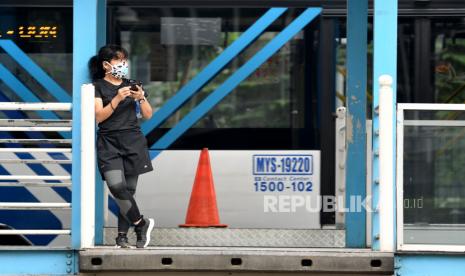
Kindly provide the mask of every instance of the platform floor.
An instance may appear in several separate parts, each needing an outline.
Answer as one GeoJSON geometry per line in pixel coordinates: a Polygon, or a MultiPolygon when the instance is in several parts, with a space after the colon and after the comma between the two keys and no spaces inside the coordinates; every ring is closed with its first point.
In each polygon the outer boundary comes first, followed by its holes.
{"type": "MultiPolygon", "coordinates": [[[[190,246],[205,246],[228,247],[228,246],[257,247],[320,248],[345,248],[345,231],[336,229],[257,229],[235,228],[155,228],[151,236],[151,246],[165,246],[169,247],[190,246]]],[[[116,228],[104,228],[104,245],[114,245],[117,234],[116,228]]],[[[130,240],[131,244],[135,244],[135,234],[133,234],[131,229],[128,236],[130,240]]]]}

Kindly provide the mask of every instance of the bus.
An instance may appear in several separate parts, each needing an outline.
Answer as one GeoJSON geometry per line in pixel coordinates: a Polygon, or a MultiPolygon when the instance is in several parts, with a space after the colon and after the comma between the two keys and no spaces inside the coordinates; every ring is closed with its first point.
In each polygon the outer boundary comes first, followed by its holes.
{"type": "MultiPolygon", "coordinates": [[[[105,43],[120,44],[130,52],[130,77],[142,82],[155,113],[233,43],[272,7],[288,7],[286,11],[229,62],[215,72],[214,77],[170,117],[159,123],[141,122],[153,158],[154,172],[141,176],[137,195],[145,214],[155,217],[160,230],[175,228],[184,221],[200,149],[209,148],[221,220],[233,229],[295,229],[327,232],[331,238],[326,241],[307,241],[301,246],[344,247],[343,224],[337,217],[337,210],[309,212],[302,206],[282,211],[264,210],[264,197],[268,195],[290,199],[315,201],[318,196],[338,196],[338,179],[336,110],[345,106],[346,58],[346,1],[335,0],[327,1],[300,0],[294,1],[251,0],[223,1],[191,1],[107,0],[105,43]],[[245,64],[302,12],[304,7],[322,7],[322,13],[311,22],[244,80],[239,82],[232,93],[166,147],[157,143],[200,103],[245,64]],[[284,173],[277,173],[264,164],[272,161],[290,169],[284,173]]],[[[399,0],[398,29],[398,68],[397,97],[399,103],[462,103],[465,99],[465,53],[465,8],[462,0],[432,1],[399,0]]],[[[47,102],[59,102],[24,65],[30,62],[37,64],[57,85],[65,98],[72,95],[73,41],[72,0],[31,1],[25,0],[5,0],[0,3],[0,40],[13,42],[0,44],[0,101],[20,102],[26,99],[47,102]],[[17,92],[13,78],[23,85],[26,92],[17,92]],[[23,52],[27,59],[12,55],[11,49],[23,52]]],[[[6,229],[65,229],[70,227],[69,212],[62,210],[0,210],[0,224],[6,229]]],[[[40,202],[44,201],[71,202],[70,187],[8,187],[1,185],[0,201],[40,202]]],[[[0,164],[1,174],[71,174],[71,165],[0,164]]],[[[69,237],[57,235],[29,235],[15,237],[0,235],[0,245],[20,244],[62,246],[69,243],[69,237]]],[[[105,217],[106,241],[111,245],[118,208],[109,194],[105,217]]],[[[59,133],[43,133],[1,132],[2,139],[43,139],[66,138],[59,133]]],[[[41,159],[45,153],[1,153],[3,159],[41,159]]],[[[44,118],[33,112],[2,112],[2,119],[44,118]]],[[[368,65],[373,63],[372,6],[370,6],[368,42],[368,65]]],[[[372,98],[372,72],[369,68],[367,98],[372,98]]],[[[429,217],[425,207],[423,219],[441,223],[442,217],[429,217]]],[[[68,154],[49,154],[52,159],[70,159],[68,154]]],[[[465,222],[464,210],[459,210],[456,221],[465,222]]],[[[427,196],[432,194],[432,188],[424,185],[422,192],[427,196]]],[[[2,147],[28,146],[3,142],[2,147]]],[[[372,107],[369,99],[367,118],[371,119],[372,107]]],[[[70,119],[69,114],[57,113],[61,119],[70,119]]],[[[428,168],[416,167],[428,177],[428,168]]]]}

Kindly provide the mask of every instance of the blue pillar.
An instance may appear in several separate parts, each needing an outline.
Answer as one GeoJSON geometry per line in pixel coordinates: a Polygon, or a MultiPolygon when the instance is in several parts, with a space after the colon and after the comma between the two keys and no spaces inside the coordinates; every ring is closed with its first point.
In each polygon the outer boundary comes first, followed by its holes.
{"type": "MultiPolygon", "coordinates": [[[[379,118],[377,113],[379,102],[379,87],[378,80],[381,75],[386,74],[390,75],[393,79],[393,104],[392,108],[394,109],[392,122],[393,126],[394,151],[393,152],[395,162],[396,150],[396,91],[397,53],[397,0],[375,0],[374,9],[374,39],[373,82],[373,152],[379,152],[379,138],[377,134],[379,130],[379,118]]],[[[373,155],[373,181],[372,188],[373,198],[372,202],[373,210],[378,205],[379,197],[379,156],[373,155]]],[[[374,250],[379,250],[379,214],[376,212],[372,212],[372,246],[374,250]]],[[[394,226],[392,230],[394,233],[394,243],[396,240],[396,214],[394,211],[394,226]]],[[[393,185],[394,193],[394,209],[395,207],[396,194],[395,187],[395,164],[393,172],[394,176],[394,181],[393,185]]]]}
{"type": "MultiPolygon", "coordinates": [[[[95,193],[95,245],[102,245],[103,243],[104,217],[104,213],[107,206],[104,206],[104,184],[101,177],[99,173],[96,173],[96,177],[95,182],[96,186],[95,193]]],[[[103,47],[106,43],[106,7],[107,5],[106,0],[97,0],[97,44],[96,53],[102,45],[103,47]]],[[[98,169],[96,165],[96,172],[98,172],[98,169]]]]}
{"type": "Polygon", "coordinates": [[[80,213],[81,205],[81,165],[80,167],[81,157],[80,151],[81,143],[80,139],[81,133],[81,122],[80,117],[81,113],[80,102],[80,89],[82,84],[89,83],[87,62],[94,55],[97,47],[97,0],[74,0],[73,3],[73,100],[73,108],[72,115],[73,119],[72,140],[72,146],[73,150],[72,157],[72,227],[72,248],[77,249],[80,247],[81,239],[81,211],[80,213]]]}
{"type": "MultiPolygon", "coordinates": [[[[357,196],[364,200],[366,196],[366,107],[367,103],[366,98],[367,66],[367,33],[368,11],[368,0],[348,0],[347,33],[347,93],[346,97],[347,113],[347,122],[346,126],[347,132],[346,191],[346,208],[349,208],[357,196]]],[[[361,248],[366,246],[366,212],[363,208],[357,212],[351,210],[345,214],[346,238],[346,247],[355,248],[361,248]]]]}

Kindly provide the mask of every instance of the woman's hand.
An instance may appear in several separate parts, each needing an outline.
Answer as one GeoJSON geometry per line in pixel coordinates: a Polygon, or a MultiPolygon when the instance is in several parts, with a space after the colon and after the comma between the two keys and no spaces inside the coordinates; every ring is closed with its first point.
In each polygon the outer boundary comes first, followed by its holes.
{"type": "Polygon", "coordinates": [[[140,100],[144,99],[144,94],[145,94],[141,86],[137,85],[136,84],[137,90],[137,91],[132,90],[130,91],[131,93],[131,97],[135,99],[136,100],[140,100]]]}
{"type": "Polygon", "coordinates": [[[131,94],[130,86],[126,86],[119,89],[117,95],[115,97],[118,101],[119,102],[123,101],[126,97],[130,96],[131,94]]]}
{"type": "Polygon", "coordinates": [[[153,112],[151,107],[150,104],[145,97],[145,93],[142,88],[141,86],[137,85],[136,86],[138,90],[136,91],[131,91],[132,94],[131,97],[140,102],[141,113],[144,119],[149,119],[153,116],[152,115],[153,112]]]}

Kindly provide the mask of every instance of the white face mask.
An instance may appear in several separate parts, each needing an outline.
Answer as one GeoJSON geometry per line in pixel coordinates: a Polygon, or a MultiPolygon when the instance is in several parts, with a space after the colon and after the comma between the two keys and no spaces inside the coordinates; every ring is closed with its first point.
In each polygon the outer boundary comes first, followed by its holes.
{"type": "Polygon", "coordinates": [[[126,78],[128,75],[129,67],[127,61],[123,61],[113,65],[111,63],[107,62],[111,67],[112,68],[110,72],[107,72],[107,74],[111,74],[115,77],[119,79],[126,78]]]}

